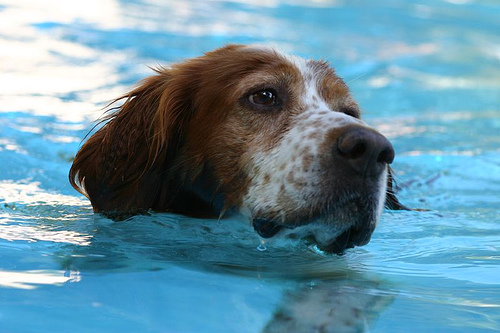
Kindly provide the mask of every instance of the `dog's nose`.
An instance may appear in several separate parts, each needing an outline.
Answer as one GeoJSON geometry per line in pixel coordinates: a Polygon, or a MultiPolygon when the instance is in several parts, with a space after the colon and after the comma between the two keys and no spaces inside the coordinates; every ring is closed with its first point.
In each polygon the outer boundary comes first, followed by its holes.
{"type": "Polygon", "coordinates": [[[366,176],[374,176],[378,175],[393,161],[395,153],[391,143],[384,136],[372,129],[364,127],[349,127],[337,138],[337,154],[348,163],[352,169],[366,176]]]}

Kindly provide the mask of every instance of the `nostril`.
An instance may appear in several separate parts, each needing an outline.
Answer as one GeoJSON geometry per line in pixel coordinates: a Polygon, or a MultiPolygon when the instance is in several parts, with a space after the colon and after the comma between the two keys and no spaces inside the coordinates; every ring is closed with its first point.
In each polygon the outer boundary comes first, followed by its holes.
{"type": "Polygon", "coordinates": [[[388,146],[380,152],[377,158],[377,162],[379,163],[383,163],[390,164],[393,162],[395,155],[395,153],[392,147],[390,146],[388,146]]]}
{"type": "Polygon", "coordinates": [[[359,142],[354,145],[355,146],[349,147],[349,150],[345,152],[345,156],[346,154],[348,158],[354,159],[358,158],[362,156],[366,153],[367,147],[366,143],[364,142],[359,142]]]}
{"type": "Polygon", "coordinates": [[[340,155],[348,159],[356,159],[362,157],[366,152],[368,148],[367,144],[364,140],[360,140],[358,137],[352,136],[348,136],[340,138],[337,147],[340,155]]]}

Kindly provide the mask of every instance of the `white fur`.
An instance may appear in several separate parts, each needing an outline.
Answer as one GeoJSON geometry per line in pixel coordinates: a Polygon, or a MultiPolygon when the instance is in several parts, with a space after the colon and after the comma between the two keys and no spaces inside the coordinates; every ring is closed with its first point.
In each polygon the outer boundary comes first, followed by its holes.
{"type": "MultiPolygon", "coordinates": [[[[296,211],[310,209],[311,199],[318,196],[318,189],[321,185],[322,180],[319,173],[321,156],[325,152],[319,151],[329,131],[353,124],[368,126],[360,120],[329,108],[328,104],[320,95],[317,85],[319,73],[315,73],[307,60],[298,57],[282,55],[302,73],[304,88],[300,101],[304,107],[304,111],[294,117],[291,122],[291,127],[281,139],[279,144],[267,151],[256,148],[251,165],[247,166],[251,181],[248,191],[244,197],[240,212],[250,218],[270,212],[274,215],[269,218],[282,223],[296,211]],[[310,165],[306,170],[303,165],[304,153],[309,155],[310,165]],[[283,207],[284,201],[289,209],[283,207]]],[[[337,236],[348,227],[339,220],[339,224],[331,224],[327,226],[316,223],[311,223],[307,226],[301,227],[306,232],[312,232],[319,238],[323,237],[325,242],[337,236]]],[[[377,220],[383,208],[385,197],[387,170],[380,180],[380,198],[377,211],[377,220]]]]}

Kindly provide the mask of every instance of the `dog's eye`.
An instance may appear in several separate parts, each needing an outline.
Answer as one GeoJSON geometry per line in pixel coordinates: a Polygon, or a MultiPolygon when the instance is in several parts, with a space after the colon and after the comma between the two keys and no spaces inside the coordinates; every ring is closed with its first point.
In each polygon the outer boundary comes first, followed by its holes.
{"type": "Polygon", "coordinates": [[[258,106],[272,106],[276,104],[276,94],[273,92],[269,90],[264,90],[253,93],[249,97],[249,101],[254,104],[258,106]]]}

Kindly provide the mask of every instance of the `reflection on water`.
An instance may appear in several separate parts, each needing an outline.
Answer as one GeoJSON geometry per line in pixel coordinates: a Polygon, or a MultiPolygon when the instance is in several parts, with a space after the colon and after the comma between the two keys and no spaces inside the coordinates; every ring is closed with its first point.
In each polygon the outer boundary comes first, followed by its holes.
{"type": "Polygon", "coordinates": [[[373,321],[377,319],[382,311],[393,301],[394,296],[377,290],[377,283],[364,282],[362,286],[346,284],[341,281],[333,281],[304,287],[287,293],[272,318],[263,329],[263,333],[298,332],[367,332],[373,321]]]}

